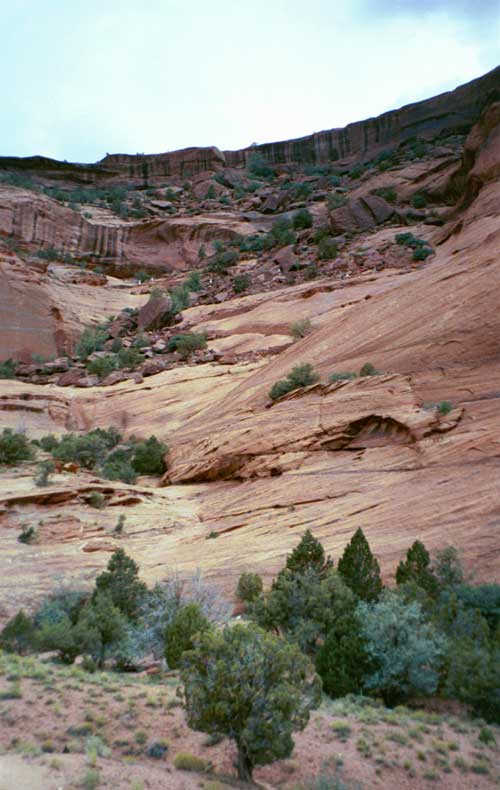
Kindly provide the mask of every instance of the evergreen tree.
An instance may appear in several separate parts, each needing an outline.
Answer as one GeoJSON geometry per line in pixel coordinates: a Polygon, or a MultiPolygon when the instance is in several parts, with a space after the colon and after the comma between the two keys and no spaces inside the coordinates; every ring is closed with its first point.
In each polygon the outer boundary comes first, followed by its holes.
{"type": "Polygon", "coordinates": [[[100,593],[107,593],[116,607],[127,617],[133,620],[137,617],[140,604],[147,591],[146,585],[138,579],[138,566],[133,559],[128,556],[123,549],[117,549],[112,556],[105,571],[96,578],[96,588],[93,600],[100,593]]]}
{"type": "Polygon", "coordinates": [[[434,693],[438,685],[444,654],[447,647],[447,639],[439,634],[432,624],[426,621],[422,608],[417,602],[406,603],[396,591],[385,590],[377,602],[370,604],[361,601],[356,610],[361,626],[361,636],[365,640],[367,653],[374,663],[375,671],[365,679],[365,687],[381,694],[387,706],[392,706],[398,704],[414,696],[434,693]]]}
{"type": "Polygon", "coordinates": [[[362,530],[358,528],[344,552],[338,564],[338,570],[345,582],[360,599],[370,602],[378,599],[383,588],[380,573],[379,563],[372,553],[362,530]]]}
{"type": "Polygon", "coordinates": [[[332,698],[338,698],[350,694],[358,694],[362,692],[364,680],[372,668],[372,663],[369,658],[366,648],[366,644],[361,634],[361,625],[356,613],[352,611],[341,617],[334,623],[316,657],[316,669],[323,682],[323,690],[332,698]]]}
{"type": "Polygon", "coordinates": [[[319,540],[314,537],[308,528],[303,535],[299,543],[293,551],[287,558],[286,563],[286,568],[293,573],[300,574],[312,569],[319,574],[323,574],[333,566],[333,562],[329,556],[325,561],[325,554],[324,549],[319,540]]]}
{"type": "Polygon", "coordinates": [[[263,588],[262,578],[257,573],[242,573],[239,579],[235,594],[238,599],[243,602],[250,603],[254,601],[262,594],[263,588]]]}
{"type": "Polygon", "coordinates": [[[206,631],[211,627],[209,621],[202,613],[198,604],[192,603],[180,608],[176,613],[167,627],[165,633],[165,656],[170,669],[176,669],[180,666],[182,654],[186,651],[193,649],[193,640],[196,634],[206,631]]]}
{"type": "Polygon", "coordinates": [[[20,610],[14,617],[10,619],[0,633],[0,647],[8,652],[14,652],[23,655],[29,652],[33,646],[35,629],[31,618],[26,614],[24,610],[20,610]]]}
{"type": "Polygon", "coordinates": [[[193,729],[211,734],[227,735],[235,741],[238,752],[238,776],[243,781],[251,781],[253,766],[266,764],[290,756],[294,746],[292,735],[294,731],[303,730],[309,719],[310,711],[319,706],[321,699],[321,685],[309,660],[298,648],[252,625],[238,624],[220,631],[207,631],[198,638],[195,649],[184,654],[181,678],[183,682],[188,723],[193,729]]]}
{"type": "Polygon", "coordinates": [[[397,585],[401,585],[412,582],[416,584],[432,596],[437,592],[437,583],[430,566],[430,556],[423,543],[417,540],[413,544],[407,552],[406,560],[399,563],[396,573],[396,579],[397,585]]]}
{"type": "Polygon", "coordinates": [[[126,635],[127,621],[120,609],[114,605],[111,596],[104,592],[100,592],[93,596],[92,602],[84,608],[75,629],[77,630],[77,638],[82,648],[80,652],[90,652],[93,658],[97,660],[99,668],[103,667],[107,652],[113,643],[117,643],[126,635]]]}
{"type": "Polygon", "coordinates": [[[316,653],[319,643],[324,640],[337,619],[354,610],[357,602],[354,595],[337,572],[332,570],[322,578],[315,570],[310,568],[302,573],[293,573],[285,567],[274,581],[271,589],[267,596],[261,596],[247,608],[247,615],[262,627],[275,632],[298,644],[302,651],[312,655],[316,653]]]}

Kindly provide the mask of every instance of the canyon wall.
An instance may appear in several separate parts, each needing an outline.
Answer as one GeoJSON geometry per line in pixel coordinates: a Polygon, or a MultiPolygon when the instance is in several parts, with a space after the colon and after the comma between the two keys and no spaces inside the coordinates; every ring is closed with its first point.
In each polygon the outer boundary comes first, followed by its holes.
{"type": "Polygon", "coordinates": [[[62,179],[69,183],[91,184],[120,183],[139,181],[145,183],[174,176],[189,178],[203,172],[229,167],[243,167],[250,153],[257,150],[271,164],[318,163],[345,158],[368,159],[378,151],[417,137],[433,139],[441,135],[468,132],[486,106],[500,98],[500,66],[488,73],[452,91],[384,113],[377,117],[295,139],[264,144],[233,151],[221,151],[215,147],[194,147],[158,154],[108,154],[99,162],[87,165],[62,162],[44,157],[0,157],[0,171],[20,172],[46,180],[56,181],[62,179]]]}

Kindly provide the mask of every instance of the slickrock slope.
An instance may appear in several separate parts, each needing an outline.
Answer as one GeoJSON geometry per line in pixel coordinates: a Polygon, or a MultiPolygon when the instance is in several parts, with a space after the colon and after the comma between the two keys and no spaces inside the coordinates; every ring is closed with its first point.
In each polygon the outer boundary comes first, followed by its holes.
{"type": "MultiPolygon", "coordinates": [[[[361,525],[389,580],[405,549],[418,537],[432,550],[452,542],[463,552],[466,568],[480,579],[498,580],[500,565],[500,529],[498,495],[500,403],[500,317],[498,311],[500,235],[500,107],[490,103],[466,141],[461,158],[449,150],[381,172],[368,171],[350,190],[349,201],[390,185],[398,191],[394,211],[384,223],[339,240],[339,254],[306,279],[313,244],[307,230],[286,254],[288,262],[307,261],[292,270],[273,250],[239,262],[231,275],[203,271],[205,288],[169,332],[206,331],[209,358],[170,359],[170,369],[109,386],[78,388],[11,380],[1,382],[0,425],[24,426],[31,436],[114,425],[127,435],[155,435],[169,443],[168,468],[161,486],[142,478],[134,487],[103,480],[78,470],[59,472],[45,490],[33,487],[33,464],[0,473],[0,529],[2,618],[61,578],[90,582],[115,545],[123,546],[138,561],[145,579],[159,579],[175,566],[184,574],[199,567],[230,594],[241,571],[258,569],[268,580],[308,526],[336,559],[356,528],[361,525]],[[322,381],[270,403],[268,390],[295,365],[313,363],[322,381]],[[410,230],[436,251],[421,263],[394,242],[397,233],[410,230]],[[328,384],[332,372],[357,371],[369,360],[381,374],[328,384]],[[16,540],[22,525],[41,522],[38,542],[26,547],[16,540]],[[230,279],[236,271],[253,276],[248,295],[236,296],[230,279]],[[312,321],[311,333],[293,343],[289,325],[300,318],[312,321]],[[418,189],[434,201],[432,210],[420,211],[406,205],[418,189]],[[103,492],[107,507],[98,511],[88,506],[91,490],[103,492]],[[119,537],[113,531],[118,515],[126,515],[126,527],[119,537]],[[448,400],[453,408],[445,416],[435,406],[448,400]]],[[[144,303],[148,296],[130,283],[109,279],[104,286],[70,283],[7,253],[2,258],[3,352],[41,349],[40,353],[60,352],[84,324],[144,303]]],[[[210,205],[198,215],[144,221],[144,228],[182,226],[219,228],[211,238],[226,238],[266,225],[255,210],[247,223],[242,212],[212,213],[210,205]]],[[[310,203],[316,229],[335,212],[322,196],[310,203]]],[[[178,252],[183,268],[189,268],[188,242],[178,252]]],[[[435,106],[444,108],[447,100],[437,97],[435,106]]],[[[156,248],[152,236],[144,250],[156,248]]]]}

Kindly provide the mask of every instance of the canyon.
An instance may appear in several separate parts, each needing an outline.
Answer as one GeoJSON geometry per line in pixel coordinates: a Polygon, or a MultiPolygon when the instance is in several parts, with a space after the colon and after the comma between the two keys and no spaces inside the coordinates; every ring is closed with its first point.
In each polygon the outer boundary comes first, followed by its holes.
{"type": "Polygon", "coordinates": [[[13,359],[17,374],[0,382],[0,426],[24,430],[30,438],[114,426],[126,437],[156,437],[169,445],[163,478],[139,477],[135,484],[106,480],[85,469],[58,469],[46,488],[34,485],[35,463],[0,469],[1,622],[58,584],[90,584],[118,545],[136,560],[146,582],[159,580],[176,570],[186,576],[198,569],[229,597],[243,571],[259,571],[268,583],[308,527],[336,560],[357,528],[361,526],[389,584],[405,551],[418,538],[432,551],[453,543],[460,550],[466,570],[477,580],[498,580],[500,561],[499,461],[500,455],[500,320],[497,295],[500,282],[500,73],[499,69],[446,94],[340,129],[231,152],[202,147],[158,155],[108,155],[95,165],[0,157],[0,360],[13,359]],[[92,376],[74,353],[82,331],[106,323],[114,338],[131,348],[139,336],[147,341],[145,359],[134,369],[109,379],[92,376]],[[127,315],[150,311],[195,271],[202,281],[188,304],[166,323],[127,326],[127,315]],[[320,381],[271,401],[270,388],[297,365],[312,364],[320,381]],[[259,249],[254,239],[270,239],[278,219],[290,222],[304,209],[311,215],[311,227],[297,227],[293,240],[259,249]],[[204,333],[207,346],[184,357],[167,349],[178,333],[204,333]],[[376,374],[329,381],[332,374],[356,373],[369,361],[376,374]],[[19,530],[37,524],[37,540],[29,545],[18,542],[19,530]],[[97,510],[88,503],[92,492],[102,494],[106,506],[97,510]],[[221,266],[217,256],[234,250],[240,253],[221,266]],[[397,237],[407,233],[420,247],[407,247],[397,237]],[[322,255],[322,239],[328,239],[336,252],[322,255]],[[125,515],[125,530],[117,536],[114,524],[125,515]],[[428,256],[413,255],[416,248],[429,250],[428,256]]]}

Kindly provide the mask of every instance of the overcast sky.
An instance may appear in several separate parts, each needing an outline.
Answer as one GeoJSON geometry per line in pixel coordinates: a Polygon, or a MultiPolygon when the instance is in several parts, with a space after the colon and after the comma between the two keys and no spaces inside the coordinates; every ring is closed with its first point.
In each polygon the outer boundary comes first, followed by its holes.
{"type": "Polygon", "coordinates": [[[100,160],[107,152],[161,152],[193,145],[216,145],[222,149],[242,148],[250,144],[289,138],[347,124],[453,88],[488,71],[500,63],[500,0],[251,0],[84,0],[0,0],[1,23],[0,70],[3,79],[0,103],[0,155],[44,155],[81,162],[100,160]]]}

